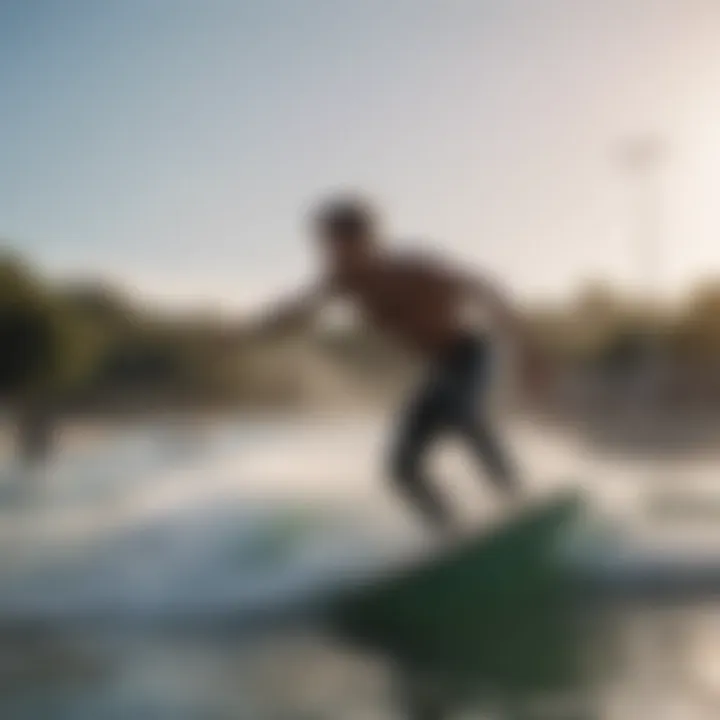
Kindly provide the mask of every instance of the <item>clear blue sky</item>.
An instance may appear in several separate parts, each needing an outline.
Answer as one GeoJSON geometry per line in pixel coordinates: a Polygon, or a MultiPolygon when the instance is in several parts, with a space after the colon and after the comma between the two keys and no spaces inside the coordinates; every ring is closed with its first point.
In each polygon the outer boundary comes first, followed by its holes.
{"type": "Polygon", "coordinates": [[[665,133],[673,146],[665,183],[667,201],[663,283],[672,291],[699,274],[720,271],[720,10],[714,0],[172,0],[0,0],[0,237],[54,275],[99,274],[171,303],[201,298],[233,305],[255,301],[286,282],[298,283],[313,269],[301,222],[308,202],[336,187],[361,188],[384,205],[392,232],[444,248],[454,256],[493,269],[522,294],[563,293],[584,276],[605,275],[630,284],[639,272],[629,239],[628,196],[611,152],[621,137],[647,131],[665,133]]]}

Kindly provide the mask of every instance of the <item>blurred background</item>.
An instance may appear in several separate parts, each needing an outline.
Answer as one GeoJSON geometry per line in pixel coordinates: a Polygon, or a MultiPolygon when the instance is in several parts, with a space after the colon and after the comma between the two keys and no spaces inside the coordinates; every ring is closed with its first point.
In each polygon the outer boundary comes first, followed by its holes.
{"type": "MultiPolygon", "coordinates": [[[[629,534],[653,545],[720,551],[720,207],[720,4],[715,0],[310,0],[295,4],[278,0],[63,0],[2,0],[0,12],[0,714],[4,718],[397,718],[384,668],[301,624],[259,632],[258,609],[286,618],[308,589],[422,539],[382,477],[386,430],[413,377],[413,362],[339,308],[307,332],[266,338],[243,332],[266,302],[312,278],[316,262],[305,224],[308,205],[336,189],[360,189],[378,202],[399,245],[420,244],[503,280],[522,307],[524,321],[549,359],[549,378],[531,394],[501,362],[495,409],[527,479],[528,491],[541,497],[560,487],[580,487],[629,534]],[[156,619],[174,608],[191,614],[205,602],[243,626],[231,635],[214,627],[192,634],[88,630],[83,621],[99,607],[156,619]],[[29,628],[19,619],[35,612],[58,620],[29,628]]],[[[620,689],[606,690],[594,703],[597,718],[712,718],[720,711],[720,615],[704,605],[625,633],[629,652],[620,689]],[[655,667],[672,655],[673,669],[655,667]]],[[[468,521],[490,518],[496,508],[491,493],[477,485],[461,452],[448,445],[435,460],[468,521]]]]}

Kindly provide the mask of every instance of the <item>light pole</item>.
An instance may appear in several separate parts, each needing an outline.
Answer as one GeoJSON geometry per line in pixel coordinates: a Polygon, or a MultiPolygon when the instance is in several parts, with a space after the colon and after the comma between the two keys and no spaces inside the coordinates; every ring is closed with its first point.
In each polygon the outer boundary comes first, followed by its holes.
{"type": "Polygon", "coordinates": [[[643,313],[648,319],[643,331],[642,354],[636,388],[639,392],[639,410],[651,410],[657,401],[664,359],[657,330],[654,326],[655,316],[660,308],[660,298],[663,228],[663,201],[661,183],[661,172],[667,159],[667,146],[664,140],[656,135],[640,135],[626,139],[620,145],[619,159],[621,171],[628,182],[631,202],[631,238],[633,254],[638,265],[639,303],[643,313]]]}
{"type": "Polygon", "coordinates": [[[667,159],[667,144],[657,135],[644,135],[629,138],[620,144],[620,157],[621,169],[629,184],[633,206],[631,211],[634,252],[639,268],[639,279],[644,286],[642,290],[643,300],[650,308],[656,307],[659,297],[661,264],[663,212],[663,201],[661,189],[661,172],[667,159]]]}

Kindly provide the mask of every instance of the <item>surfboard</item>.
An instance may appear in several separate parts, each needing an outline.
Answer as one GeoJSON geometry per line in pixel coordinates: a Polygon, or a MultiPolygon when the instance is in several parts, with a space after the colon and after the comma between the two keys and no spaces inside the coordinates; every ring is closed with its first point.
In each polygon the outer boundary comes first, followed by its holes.
{"type": "Polygon", "coordinates": [[[580,668],[577,655],[579,638],[574,622],[570,576],[561,560],[560,544],[571,542],[570,536],[584,512],[580,496],[565,493],[539,503],[493,529],[476,534],[435,555],[378,580],[350,589],[337,598],[330,613],[335,633],[354,644],[379,652],[402,666],[460,680],[511,689],[542,687],[576,681],[580,668]]]}

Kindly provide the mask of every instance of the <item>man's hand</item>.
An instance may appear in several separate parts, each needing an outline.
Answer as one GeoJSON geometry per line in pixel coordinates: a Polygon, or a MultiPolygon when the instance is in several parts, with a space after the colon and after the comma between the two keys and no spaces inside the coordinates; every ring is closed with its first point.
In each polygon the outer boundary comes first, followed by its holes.
{"type": "Polygon", "coordinates": [[[525,342],[519,347],[519,373],[522,392],[529,400],[539,400],[548,390],[552,381],[552,368],[550,360],[547,355],[531,338],[527,338],[525,342]]]}
{"type": "Polygon", "coordinates": [[[273,335],[292,331],[307,324],[310,319],[311,312],[305,305],[292,301],[281,305],[261,316],[249,325],[248,330],[254,335],[262,336],[273,335]]]}

